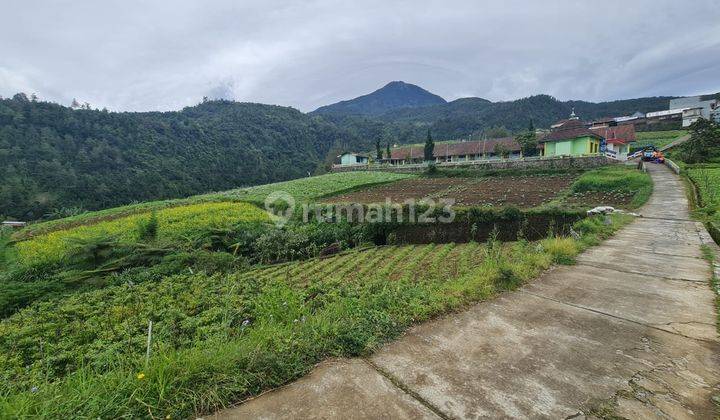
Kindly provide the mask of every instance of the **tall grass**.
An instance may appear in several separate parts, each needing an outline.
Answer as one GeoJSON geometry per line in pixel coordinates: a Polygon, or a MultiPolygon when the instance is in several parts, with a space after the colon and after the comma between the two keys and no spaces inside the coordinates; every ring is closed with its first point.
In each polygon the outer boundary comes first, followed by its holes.
{"type": "Polygon", "coordinates": [[[270,221],[266,212],[250,204],[230,202],[219,202],[217,203],[205,203],[162,209],[149,215],[138,214],[108,221],[56,231],[27,240],[16,243],[19,264],[28,267],[38,267],[59,263],[67,257],[74,241],[90,238],[115,238],[124,243],[140,241],[145,231],[137,227],[152,224],[155,230],[154,237],[161,241],[185,241],[211,228],[219,228],[242,222],[257,222],[270,221]]]}
{"type": "Polygon", "coordinates": [[[10,229],[4,227],[0,227],[0,272],[5,268],[7,259],[7,247],[10,240],[11,233],[10,229]]]}
{"type": "Polygon", "coordinates": [[[414,323],[510,289],[536,276],[553,263],[572,263],[579,251],[607,236],[628,219],[614,215],[610,226],[600,219],[587,219],[576,225],[580,240],[558,237],[536,242],[521,241],[502,244],[498,242],[377,248],[372,251],[355,251],[323,260],[312,260],[230,275],[185,274],[168,277],[159,283],[133,285],[129,273],[124,284],[55,301],[37,303],[0,322],[0,417],[40,417],[51,418],[90,417],[113,418],[160,417],[183,418],[210,412],[302,376],[318,361],[331,356],[354,356],[370,353],[414,323]],[[149,319],[155,320],[153,356],[146,366],[143,360],[146,327],[149,319]]]}

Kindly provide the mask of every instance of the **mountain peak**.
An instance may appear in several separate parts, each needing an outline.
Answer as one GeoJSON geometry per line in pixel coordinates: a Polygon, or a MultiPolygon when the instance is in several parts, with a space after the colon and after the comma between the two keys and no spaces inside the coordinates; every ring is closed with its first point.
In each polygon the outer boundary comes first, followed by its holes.
{"type": "Polygon", "coordinates": [[[344,114],[365,115],[379,115],[391,110],[403,108],[414,108],[432,105],[445,104],[446,102],[443,98],[428,91],[416,85],[400,81],[391,81],[381,88],[371,93],[352,99],[321,107],[314,111],[315,113],[340,115],[344,114]]]}

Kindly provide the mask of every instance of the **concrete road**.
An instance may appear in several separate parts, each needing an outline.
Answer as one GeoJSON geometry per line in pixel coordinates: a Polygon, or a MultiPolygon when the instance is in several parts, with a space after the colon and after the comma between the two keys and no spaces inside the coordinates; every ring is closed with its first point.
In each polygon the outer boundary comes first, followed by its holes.
{"type": "Polygon", "coordinates": [[[709,287],[710,266],[701,256],[700,244],[712,243],[702,226],[689,218],[685,194],[678,178],[663,166],[649,165],[656,191],[641,212],[643,216],[609,240],[581,255],[577,265],[557,267],[519,290],[434,321],[418,325],[368,359],[332,360],[321,364],[306,378],[215,415],[219,418],[275,419],[280,418],[408,418],[588,418],[618,416],[628,418],[714,418],[717,409],[711,398],[718,394],[720,347],[715,322],[714,294],[709,287]]]}

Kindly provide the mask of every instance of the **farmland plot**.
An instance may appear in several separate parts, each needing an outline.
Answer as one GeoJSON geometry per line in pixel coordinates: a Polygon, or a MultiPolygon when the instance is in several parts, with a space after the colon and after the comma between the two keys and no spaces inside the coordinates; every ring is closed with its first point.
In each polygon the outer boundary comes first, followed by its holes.
{"type": "Polygon", "coordinates": [[[400,203],[409,199],[419,200],[424,198],[441,199],[454,199],[456,204],[460,206],[513,206],[521,208],[535,207],[550,201],[567,188],[578,178],[579,174],[562,174],[560,175],[525,176],[511,176],[476,178],[440,178],[408,179],[389,184],[328,198],[326,202],[343,203],[349,202],[366,204],[373,203],[383,203],[388,198],[395,203],[400,203]]]}

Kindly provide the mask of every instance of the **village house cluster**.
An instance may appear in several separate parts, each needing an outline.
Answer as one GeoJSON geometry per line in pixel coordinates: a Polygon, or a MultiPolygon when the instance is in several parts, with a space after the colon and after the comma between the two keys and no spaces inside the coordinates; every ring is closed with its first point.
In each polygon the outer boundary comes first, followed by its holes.
{"type": "MultiPolygon", "coordinates": [[[[541,157],[606,155],[614,159],[623,160],[627,159],[629,143],[635,140],[634,124],[621,125],[614,121],[583,123],[573,112],[568,119],[553,124],[550,131],[538,130],[538,150],[532,155],[541,157]]],[[[512,137],[506,137],[471,141],[443,142],[435,143],[432,162],[440,164],[448,162],[457,163],[484,160],[519,159],[524,158],[520,144],[512,137]]],[[[373,163],[397,166],[398,165],[424,164],[424,145],[419,145],[392,148],[389,156],[385,156],[380,160],[373,163]]],[[[339,167],[368,165],[371,159],[369,154],[346,152],[337,157],[339,167]]]]}
{"type": "MultiPolygon", "coordinates": [[[[715,96],[693,96],[669,100],[669,110],[645,113],[637,112],[631,115],[602,118],[589,122],[582,122],[573,110],[568,119],[559,121],[551,126],[550,130],[537,130],[538,140],[538,150],[536,154],[541,157],[584,156],[602,155],[622,161],[627,159],[630,143],[636,140],[635,132],[651,128],[656,129],[662,127],[687,127],[700,118],[710,119],[720,122],[720,100],[715,96]]],[[[524,159],[520,145],[513,137],[469,141],[443,142],[436,143],[433,154],[433,162],[438,163],[509,159],[524,159]]],[[[397,166],[424,163],[424,145],[416,145],[392,148],[389,155],[374,163],[397,166]]],[[[368,165],[372,159],[369,154],[346,152],[337,157],[337,166],[342,167],[364,165],[368,165]]]]}

